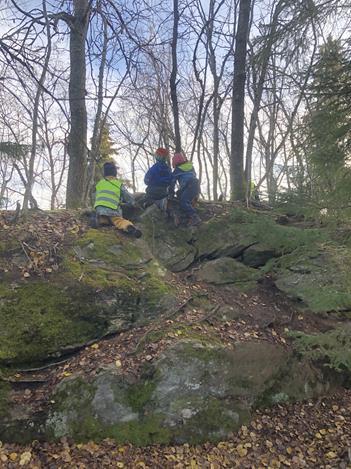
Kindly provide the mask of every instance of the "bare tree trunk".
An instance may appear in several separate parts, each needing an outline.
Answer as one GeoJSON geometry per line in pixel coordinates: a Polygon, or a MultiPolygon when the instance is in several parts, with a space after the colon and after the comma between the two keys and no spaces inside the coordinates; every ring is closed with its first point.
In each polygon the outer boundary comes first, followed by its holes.
{"type": "Polygon", "coordinates": [[[248,41],[251,0],[240,0],[240,7],[234,55],[234,75],[233,79],[232,112],[231,143],[230,165],[231,197],[232,200],[241,200],[245,198],[244,174],[243,165],[244,161],[244,110],[245,92],[247,43],[248,41]]]}
{"type": "Polygon", "coordinates": [[[86,67],[85,44],[90,14],[90,4],[89,0],[73,0],[74,14],[71,18],[70,25],[70,63],[69,96],[71,126],[68,141],[69,164],[67,184],[66,205],[67,208],[76,208],[81,206],[84,195],[84,191],[86,178],[87,156],[87,115],[85,98],[86,90],[86,67]]]}
{"type": "Polygon", "coordinates": [[[179,118],[179,112],[177,92],[177,45],[178,35],[179,13],[178,0],[173,0],[173,13],[174,17],[173,26],[173,32],[171,48],[172,52],[172,69],[170,77],[170,88],[172,104],[172,107],[174,122],[175,142],[176,152],[180,152],[182,150],[181,143],[180,127],[179,118]]]}

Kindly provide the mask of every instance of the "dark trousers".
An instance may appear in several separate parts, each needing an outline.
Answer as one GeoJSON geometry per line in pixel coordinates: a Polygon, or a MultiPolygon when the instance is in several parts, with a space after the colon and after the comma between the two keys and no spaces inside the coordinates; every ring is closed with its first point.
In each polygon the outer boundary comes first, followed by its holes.
{"type": "Polygon", "coordinates": [[[168,192],[167,190],[168,186],[148,186],[146,189],[146,195],[148,199],[157,200],[159,200],[167,197],[168,196],[168,192]]]}
{"type": "Polygon", "coordinates": [[[186,185],[180,192],[178,196],[180,201],[180,208],[187,216],[191,217],[196,214],[196,212],[192,205],[193,201],[198,197],[199,193],[199,183],[197,179],[191,179],[186,185]]]}

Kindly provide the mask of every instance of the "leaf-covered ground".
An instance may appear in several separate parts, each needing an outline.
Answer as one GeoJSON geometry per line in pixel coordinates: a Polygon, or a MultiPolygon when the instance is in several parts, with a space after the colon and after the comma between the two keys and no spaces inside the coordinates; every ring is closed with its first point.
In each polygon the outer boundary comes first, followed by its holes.
{"type": "Polygon", "coordinates": [[[5,444],[0,447],[0,455],[1,467],[8,468],[29,467],[33,469],[38,468],[96,469],[105,468],[192,468],[287,468],[351,468],[351,392],[346,390],[341,394],[316,402],[311,401],[301,404],[278,406],[273,409],[257,412],[254,419],[249,426],[243,426],[239,433],[227,441],[220,442],[216,445],[208,444],[193,446],[186,445],[176,446],[154,446],[139,448],[127,445],[117,445],[114,441],[106,440],[98,444],[91,442],[79,444],[66,440],[53,444],[35,442],[27,446],[11,445],[5,444]]]}
{"type": "Polygon", "coordinates": [[[15,222],[10,222],[13,216],[12,212],[0,211],[0,272],[16,271],[19,277],[26,278],[33,276],[44,276],[56,272],[59,268],[63,248],[68,243],[86,230],[87,226],[76,213],[64,210],[56,212],[46,212],[40,211],[31,213],[25,217],[21,217],[15,222]]]}

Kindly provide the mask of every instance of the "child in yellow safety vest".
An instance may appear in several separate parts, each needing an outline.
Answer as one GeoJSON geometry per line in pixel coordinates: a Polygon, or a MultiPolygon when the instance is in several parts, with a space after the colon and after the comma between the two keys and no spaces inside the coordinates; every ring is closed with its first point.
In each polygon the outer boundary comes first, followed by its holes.
{"type": "Polygon", "coordinates": [[[109,225],[111,221],[117,229],[125,232],[138,238],[142,235],[141,231],[134,226],[132,222],[124,218],[122,214],[121,203],[126,203],[134,205],[134,199],[124,186],[121,180],[117,178],[117,170],[116,165],[112,162],[106,162],[103,167],[103,173],[104,177],[97,183],[96,187],[95,202],[94,207],[96,211],[97,219],[97,225],[109,225]]]}

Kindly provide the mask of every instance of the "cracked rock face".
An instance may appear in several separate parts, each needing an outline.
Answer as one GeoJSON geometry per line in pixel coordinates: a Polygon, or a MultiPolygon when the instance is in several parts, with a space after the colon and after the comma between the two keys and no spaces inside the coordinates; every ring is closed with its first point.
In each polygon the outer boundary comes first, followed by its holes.
{"type": "Polygon", "coordinates": [[[255,284],[256,281],[261,277],[261,273],[256,269],[248,267],[234,259],[229,257],[221,257],[221,258],[203,263],[198,270],[194,273],[194,276],[197,281],[202,281],[216,285],[230,284],[247,285],[251,283],[255,284]]]}
{"type": "Polygon", "coordinates": [[[251,413],[256,406],[314,396],[325,391],[325,386],[321,385],[319,376],[306,364],[296,363],[291,355],[283,347],[265,342],[253,341],[238,344],[234,349],[229,349],[220,343],[208,341],[204,336],[204,341],[184,339],[165,350],[161,357],[152,366],[152,372],[148,371],[148,376],[135,381],[111,368],[104,370],[89,382],[81,378],[68,379],[59,384],[53,398],[55,404],[46,422],[46,433],[55,437],[69,436],[79,440],[113,437],[120,441],[147,444],[154,442],[191,442],[216,441],[223,438],[249,420],[251,413]]]}

